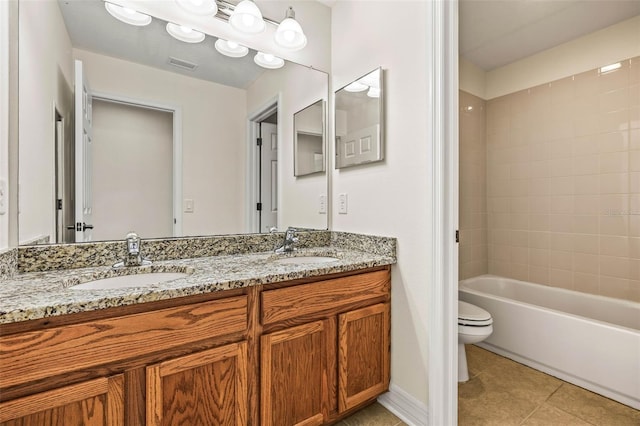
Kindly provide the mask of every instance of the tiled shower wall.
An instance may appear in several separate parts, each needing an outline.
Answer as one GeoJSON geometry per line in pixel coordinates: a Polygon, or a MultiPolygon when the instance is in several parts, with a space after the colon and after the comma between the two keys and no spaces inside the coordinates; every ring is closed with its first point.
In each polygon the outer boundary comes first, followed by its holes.
{"type": "Polygon", "coordinates": [[[459,279],[464,279],[488,273],[487,226],[486,167],[487,148],[486,141],[486,102],[480,98],[460,90],[459,100],[460,109],[459,122],[460,128],[459,139],[460,143],[459,176],[459,202],[460,206],[459,223],[460,233],[459,256],[459,279]]]}
{"type": "MultiPolygon", "coordinates": [[[[487,101],[486,119],[487,154],[488,273],[584,292],[640,301],[640,57],[621,62],[619,69],[603,74],[598,69],[487,101]]],[[[472,185],[461,173],[461,203],[476,197],[469,197],[464,185],[472,185]]],[[[475,204],[461,205],[461,223],[463,210],[477,211],[475,204]]],[[[461,135],[461,153],[467,145],[461,135]]],[[[466,167],[461,160],[461,171],[466,167]]]]}

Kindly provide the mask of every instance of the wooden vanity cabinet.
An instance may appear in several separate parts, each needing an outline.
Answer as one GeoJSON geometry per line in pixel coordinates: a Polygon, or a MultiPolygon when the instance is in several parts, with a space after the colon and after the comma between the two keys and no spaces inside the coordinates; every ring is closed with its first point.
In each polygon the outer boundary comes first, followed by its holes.
{"type": "Polygon", "coordinates": [[[386,390],[389,384],[390,282],[389,269],[277,289],[263,291],[261,297],[262,327],[260,367],[261,371],[261,426],[295,425],[302,426],[320,425],[333,422],[349,414],[353,409],[371,401],[386,390]]]}
{"type": "Polygon", "coordinates": [[[387,389],[389,381],[389,325],[390,271],[387,266],[369,270],[268,285],[43,319],[30,322],[0,325],[0,425],[70,426],[77,425],[140,426],[177,425],[266,426],[321,425],[335,422],[372,400],[387,389]]]}
{"type": "Polygon", "coordinates": [[[220,294],[158,302],[89,313],[90,321],[83,313],[78,321],[60,317],[50,320],[64,322],[58,326],[46,326],[13,334],[10,327],[0,329],[0,414],[0,424],[49,426],[94,425],[132,426],[190,424],[237,426],[251,424],[248,420],[247,351],[249,297],[241,291],[230,291],[229,297],[220,294]],[[147,308],[152,310],[120,315],[116,313],[147,308]],[[202,301],[206,297],[216,299],[202,301]]]}
{"type": "Polygon", "coordinates": [[[92,426],[124,426],[124,382],[123,375],[118,375],[107,378],[100,378],[53,390],[39,393],[0,404],[0,426],[40,426],[44,425],[59,426],[79,425],[92,426]]]}

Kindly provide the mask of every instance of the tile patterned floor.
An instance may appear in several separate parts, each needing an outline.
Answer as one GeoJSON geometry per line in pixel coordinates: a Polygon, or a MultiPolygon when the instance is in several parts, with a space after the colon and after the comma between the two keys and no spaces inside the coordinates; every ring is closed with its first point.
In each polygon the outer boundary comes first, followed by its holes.
{"type": "Polygon", "coordinates": [[[540,426],[640,426],[640,411],[601,396],[472,345],[466,345],[470,381],[458,385],[459,405],[458,409],[460,426],[488,425],[492,426],[513,425],[540,426]]]}
{"type": "MultiPolygon", "coordinates": [[[[458,404],[459,426],[594,426],[640,426],[640,411],[634,409],[513,361],[472,345],[466,345],[470,381],[458,385],[458,404]]],[[[397,426],[407,425],[377,402],[339,422],[336,426],[397,426]]]]}
{"type": "Polygon", "coordinates": [[[384,408],[384,407],[377,402],[371,405],[370,405],[341,421],[335,426],[406,426],[406,424],[393,414],[384,408]]]}

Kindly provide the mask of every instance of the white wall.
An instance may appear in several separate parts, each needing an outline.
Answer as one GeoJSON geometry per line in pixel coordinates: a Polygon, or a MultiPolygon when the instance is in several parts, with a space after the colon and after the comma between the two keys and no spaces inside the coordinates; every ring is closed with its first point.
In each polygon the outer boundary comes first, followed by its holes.
{"type": "Polygon", "coordinates": [[[8,201],[9,153],[9,42],[9,6],[8,2],[0,2],[0,185],[5,185],[0,188],[2,198],[0,208],[0,251],[9,246],[9,224],[8,201]]]}
{"type": "Polygon", "coordinates": [[[67,118],[71,118],[71,84],[73,80],[71,43],[56,2],[28,1],[21,1],[19,13],[19,66],[20,70],[19,103],[20,122],[19,126],[20,148],[19,161],[20,165],[19,174],[20,196],[19,235],[20,241],[27,241],[37,237],[50,235],[53,239],[55,222],[54,213],[54,154],[55,150],[54,135],[54,105],[67,118]]]}
{"type": "Polygon", "coordinates": [[[432,209],[429,204],[433,190],[429,181],[431,163],[429,159],[432,141],[428,139],[427,102],[429,94],[427,79],[429,65],[425,55],[430,37],[430,30],[425,24],[427,17],[427,3],[415,1],[339,1],[332,7],[332,86],[341,87],[379,66],[384,69],[386,130],[385,135],[385,160],[380,163],[332,171],[332,204],[337,205],[338,193],[348,193],[348,215],[338,214],[335,208],[332,214],[332,230],[391,236],[398,238],[398,263],[392,268],[392,288],[391,379],[392,383],[426,406],[428,397],[427,370],[427,291],[431,258],[429,243],[432,209]]]}
{"type": "Polygon", "coordinates": [[[327,193],[327,179],[325,173],[321,173],[298,177],[294,177],[293,126],[293,114],[321,99],[327,100],[328,75],[324,73],[288,62],[283,68],[266,72],[248,88],[247,93],[249,116],[275,97],[279,97],[278,133],[278,229],[283,229],[289,226],[293,226],[323,229],[327,229],[327,215],[318,213],[319,196],[327,193]]]}
{"type": "Polygon", "coordinates": [[[523,59],[490,71],[486,73],[486,86],[485,99],[490,99],[548,82],[556,80],[640,55],[640,14],[638,16],[523,59]]]}
{"type": "Polygon", "coordinates": [[[194,213],[183,213],[183,235],[223,234],[244,232],[245,143],[246,95],[244,90],[195,79],[74,48],[74,58],[82,60],[91,86],[96,91],[141,100],[145,100],[181,108],[182,114],[183,172],[183,199],[194,199],[194,213]]]}

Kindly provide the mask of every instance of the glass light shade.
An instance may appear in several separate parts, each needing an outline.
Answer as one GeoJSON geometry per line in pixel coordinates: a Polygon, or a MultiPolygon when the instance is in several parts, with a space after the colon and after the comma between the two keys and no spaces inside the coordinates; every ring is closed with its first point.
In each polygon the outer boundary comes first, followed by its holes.
{"type": "Polygon", "coordinates": [[[115,18],[125,23],[136,26],[145,26],[149,24],[152,20],[151,16],[138,12],[132,9],[123,7],[109,2],[105,2],[105,7],[109,14],[115,18]]]}
{"type": "Polygon", "coordinates": [[[281,68],[284,64],[284,60],[271,54],[264,53],[259,51],[254,58],[254,62],[258,65],[264,68],[271,69],[276,69],[281,68]]]}
{"type": "Polygon", "coordinates": [[[209,16],[213,16],[217,13],[218,9],[217,5],[215,0],[175,0],[178,5],[185,10],[190,13],[198,15],[209,16]]]}
{"type": "Polygon", "coordinates": [[[345,91],[350,92],[361,92],[365,90],[369,89],[369,86],[361,83],[359,81],[355,81],[345,87],[344,88],[345,91]]]}
{"type": "Polygon", "coordinates": [[[295,14],[292,7],[287,10],[286,18],[280,23],[274,36],[276,44],[284,48],[292,50],[299,50],[305,47],[307,43],[307,39],[299,23],[295,19],[295,14]]]}
{"type": "Polygon", "coordinates": [[[265,24],[261,12],[255,3],[250,0],[243,0],[235,7],[234,11],[230,17],[229,20],[230,25],[235,29],[241,32],[251,34],[256,34],[265,30],[265,24]]]}
{"type": "Polygon", "coordinates": [[[232,41],[222,40],[224,39],[218,39],[215,43],[215,49],[220,53],[226,56],[237,58],[243,57],[248,54],[248,48],[237,43],[232,41]]]}
{"type": "Polygon", "coordinates": [[[183,26],[168,22],[166,28],[167,32],[173,37],[181,41],[189,43],[198,43],[203,41],[205,37],[204,33],[192,29],[188,27],[183,26]]]}

